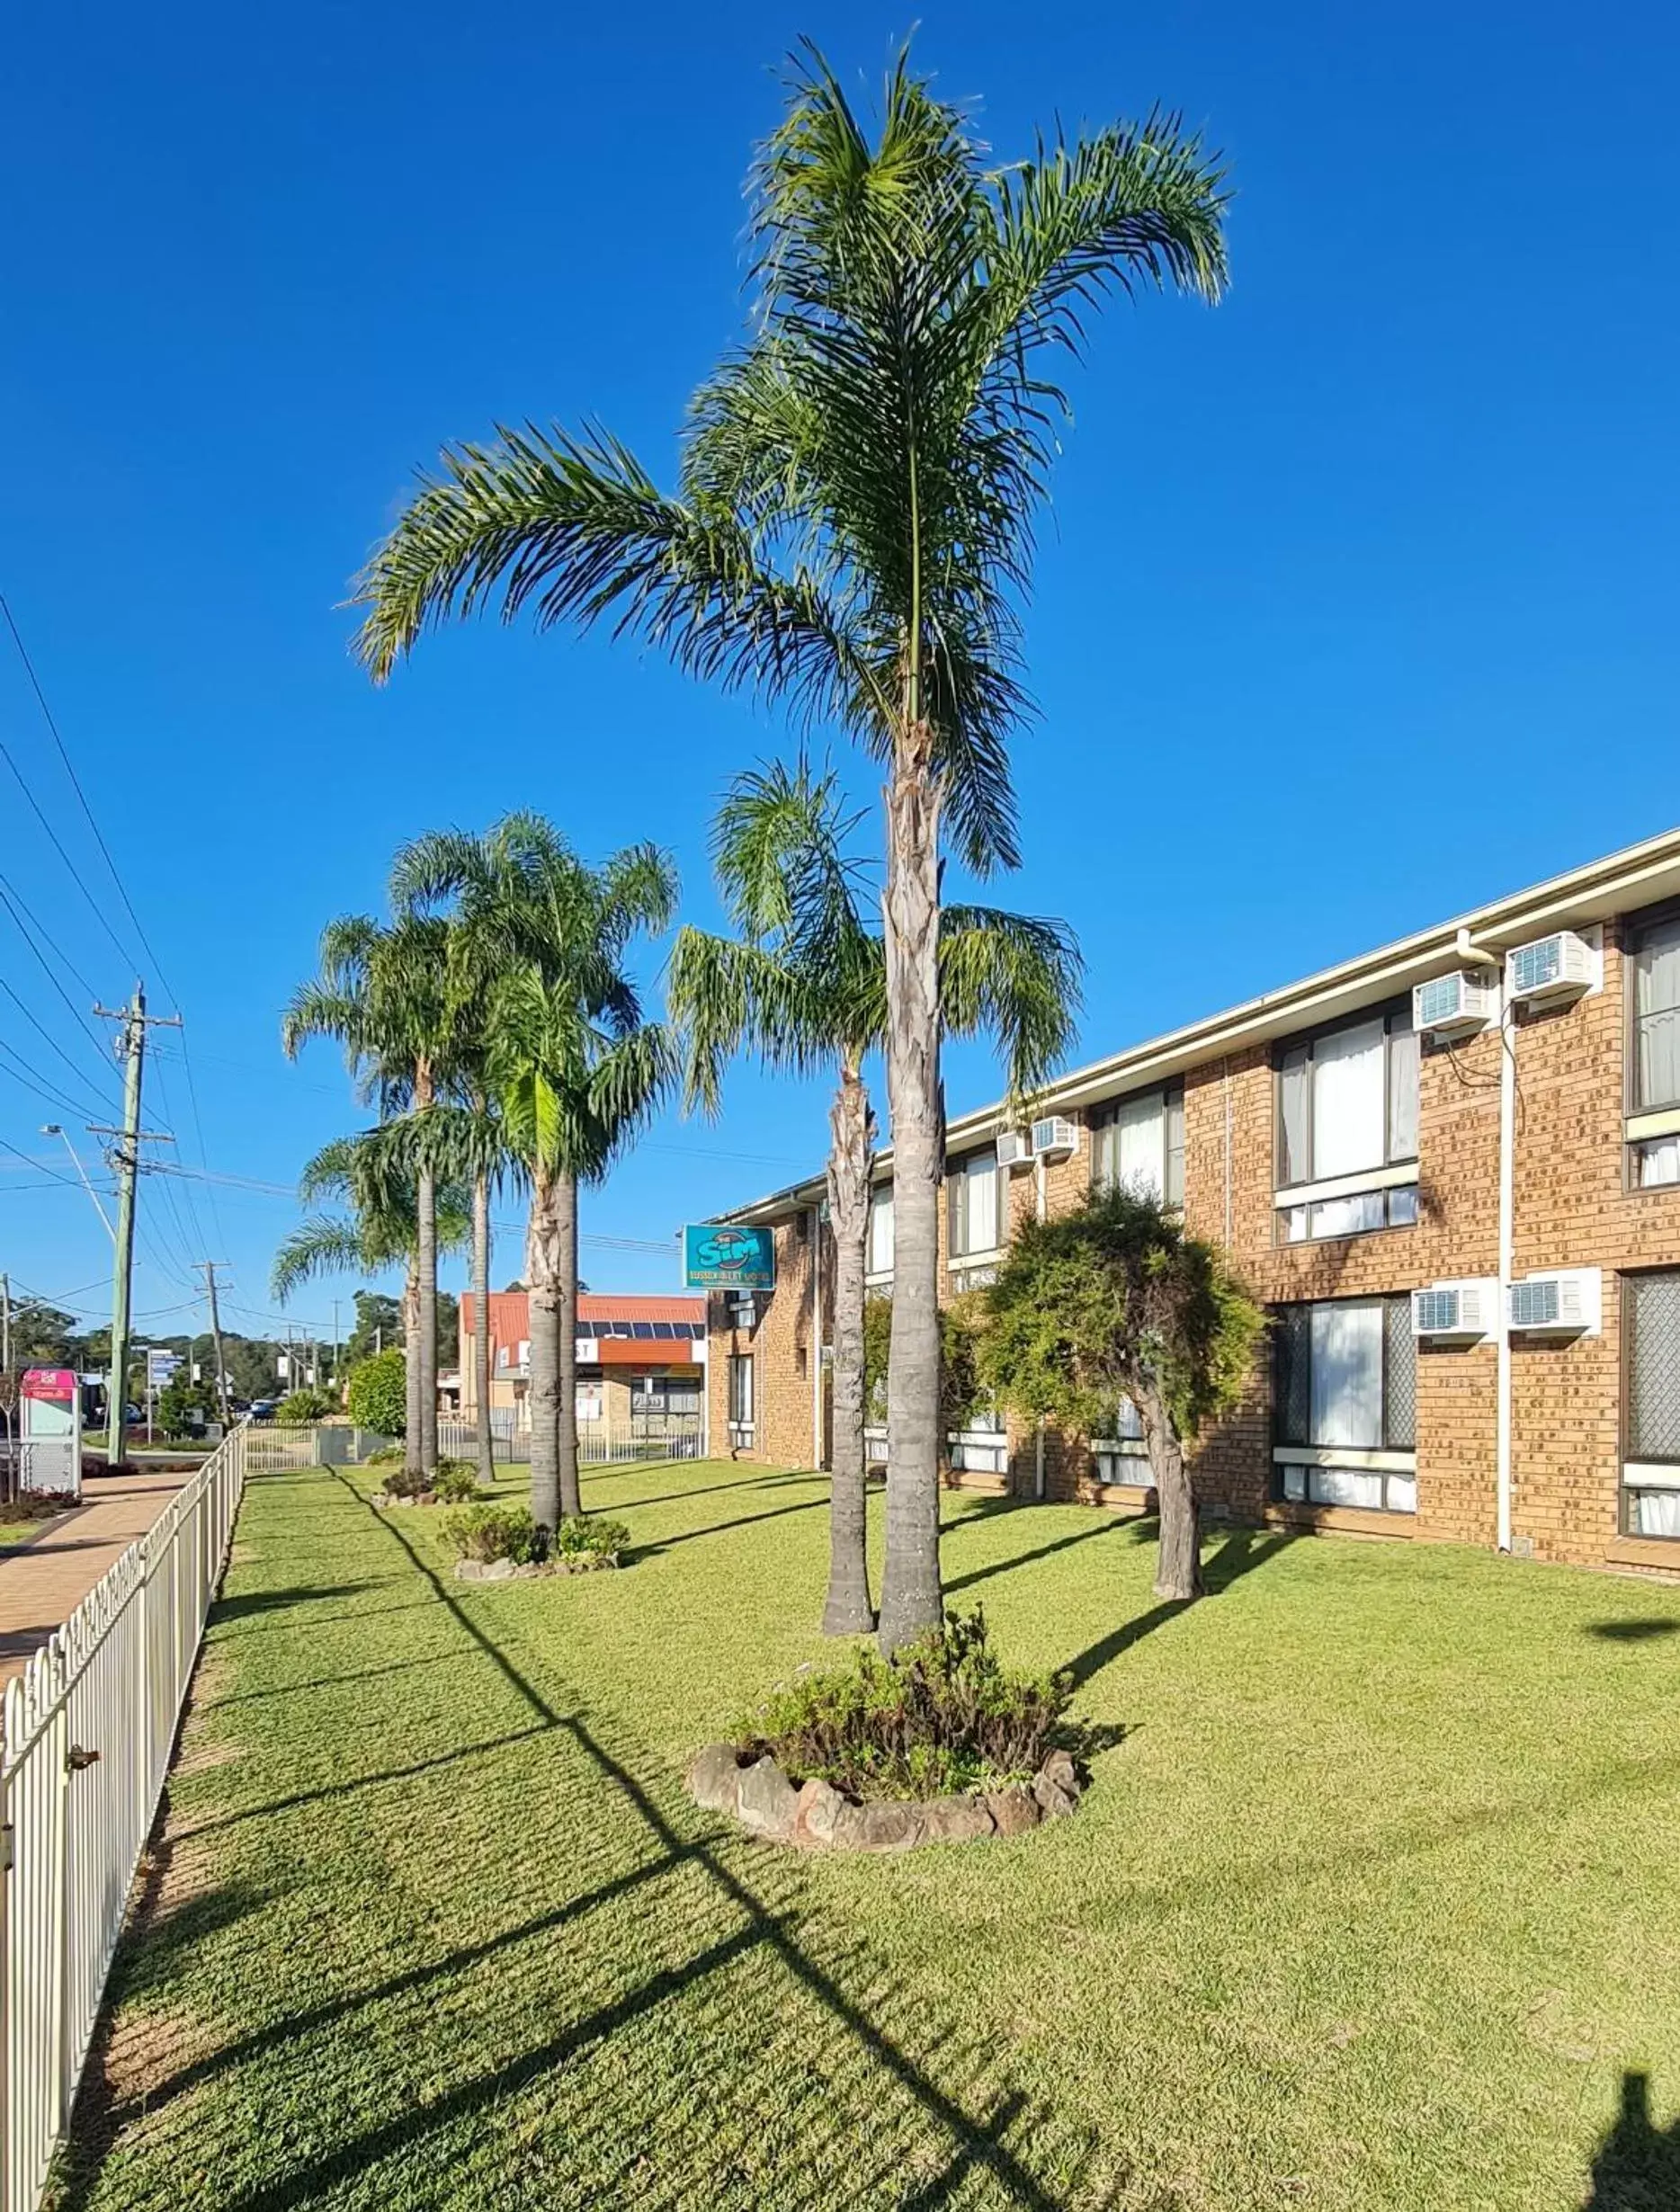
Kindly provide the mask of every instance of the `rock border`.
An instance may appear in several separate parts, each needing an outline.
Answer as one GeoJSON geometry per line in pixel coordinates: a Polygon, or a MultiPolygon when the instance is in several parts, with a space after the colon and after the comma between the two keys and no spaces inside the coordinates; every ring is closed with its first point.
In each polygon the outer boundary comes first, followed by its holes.
{"type": "Polygon", "coordinates": [[[1028,1833],[1044,1820],[1067,1816],[1076,1810],[1083,1788],[1070,1753],[1052,1750],[1031,1785],[921,1801],[886,1800],[858,1804],[818,1778],[795,1785],[769,1753],[746,1763],[732,1744],[708,1744],[692,1762],[685,1779],[689,1792],[701,1806],[731,1815],[750,1836],[795,1848],[895,1851],[931,1843],[1008,1838],[1028,1833]]]}
{"type": "Polygon", "coordinates": [[[501,1582],[517,1579],[533,1579],[618,1569],[620,1563],[618,1555],[593,1555],[556,1558],[540,1563],[517,1563],[508,1559],[483,1562],[462,1558],[454,1563],[455,1578],[470,1582],[501,1582]]]}

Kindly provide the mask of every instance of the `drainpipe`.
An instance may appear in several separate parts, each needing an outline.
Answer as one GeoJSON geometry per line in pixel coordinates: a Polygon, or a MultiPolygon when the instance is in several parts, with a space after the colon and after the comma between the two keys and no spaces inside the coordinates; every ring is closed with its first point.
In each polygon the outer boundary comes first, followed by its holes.
{"type": "MultiPolygon", "coordinates": [[[[1034,1493],[1036,1502],[1043,1502],[1046,1495],[1045,1425],[1041,1417],[1037,1425],[1035,1439],[1035,1463],[1034,1493]]],[[[1047,1217],[1047,1168],[1045,1160],[1040,1155],[1034,1159],[1035,1217],[1041,1225],[1047,1217]]]]}
{"type": "Polygon", "coordinates": [[[1499,1552],[1509,1554],[1513,1540],[1513,1441],[1511,1340],[1508,1324],[1508,1290],[1514,1271],[1515,1224],[1515,1063],[1513,1006],[1503,956],[1488,949],[1474,945],[1467,930],[1460,930],[1458,950],[1469,963],[1497,966],[1500,977],[1498,1031],[1500,1046],[1499,1146],[1498,1176],[1496,1462],[1497,1543],[1499,1552]]]}

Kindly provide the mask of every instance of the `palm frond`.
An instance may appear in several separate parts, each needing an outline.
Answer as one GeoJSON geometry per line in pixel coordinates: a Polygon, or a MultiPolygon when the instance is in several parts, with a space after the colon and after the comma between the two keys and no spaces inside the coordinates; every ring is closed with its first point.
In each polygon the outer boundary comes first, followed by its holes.
{"type": "Polygon", "coordinates": [[[998,1039],[1012,1095],[1023,1098],[1053,1074],[1073,1041],[1081,999],[1084,963],[1072,933],[1062,923],[973,905],[952,905],[942,911],[938,958],[942,1019],[947,1030],[959,1035],[991,1034],[998,1039]]]}

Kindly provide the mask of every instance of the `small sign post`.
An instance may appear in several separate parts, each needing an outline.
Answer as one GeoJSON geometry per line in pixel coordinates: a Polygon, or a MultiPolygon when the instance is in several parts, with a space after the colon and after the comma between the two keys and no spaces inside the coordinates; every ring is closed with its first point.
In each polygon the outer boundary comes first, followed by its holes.
{"type": "Polygon", "coordinates": [[[80,1391],[77,1374],[66,1369],[31,1368],[22,1375],[20,1389],[21,1437],[20,1486],[27,1494],[61,1497],[70,1503],[79,1502],[82,1492],[82,1447],[80,1391]]]}

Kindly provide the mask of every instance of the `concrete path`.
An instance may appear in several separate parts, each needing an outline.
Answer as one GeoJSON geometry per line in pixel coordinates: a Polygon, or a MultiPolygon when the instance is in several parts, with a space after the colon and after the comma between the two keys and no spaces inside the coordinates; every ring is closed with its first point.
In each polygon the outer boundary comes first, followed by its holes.
{"type": "Polygon", "coordinates": [[[194,1470],[138,1469],[119,1476],[99,1476],[85,1481],[83,1503],[38,1538],[0,1553],[0,1683],[21,1672],[29,1656],[47,1639],[126,1548],[149,1527],[194,1470]]]}

